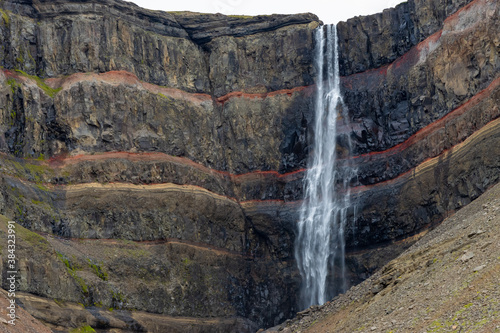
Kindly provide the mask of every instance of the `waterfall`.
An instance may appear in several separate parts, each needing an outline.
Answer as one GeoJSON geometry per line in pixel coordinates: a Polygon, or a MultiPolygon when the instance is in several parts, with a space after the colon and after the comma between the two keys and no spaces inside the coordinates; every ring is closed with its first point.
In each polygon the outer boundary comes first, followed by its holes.
{"type": "Polygon", "coordinates": [[[340,91],[340,84],[336,28],[333,24],[315,29],[315,40],[316,44],[315,57],[318,75],[315,105],[314,141],[304,184],[305,195],[301,210],[295,247],[295,256],[302,279],[301,306],[304,308],[314,304],[322,304],[340,292],[344,292],[346,288],[345,269],[345,242],[344,235],[347,217],[347,212],[350,206],[349,176],[354,171],[346,172],[338,169],[336,155],[337,117],[343,105],[342,97],[340,91]]]}

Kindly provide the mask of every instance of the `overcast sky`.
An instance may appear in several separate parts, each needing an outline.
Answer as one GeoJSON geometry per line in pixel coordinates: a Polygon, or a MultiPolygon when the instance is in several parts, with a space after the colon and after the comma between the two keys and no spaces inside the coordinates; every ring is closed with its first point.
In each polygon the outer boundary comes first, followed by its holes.
{"type": "Polygon", "coordinates": [[[181,11],[185,10],[190,11],[208,13],[220,13],[234,15],[248,15],[271,14],[275,13],[284,14],[311,12],[315,14],[325,23],[336,23],[358,15],[366,15],[380,12],[386,8],[393,7],[397,4],[403,2],[402,0],[287,0],[206,0],[132,0],[141,7],[167,11],[181,11]]]}

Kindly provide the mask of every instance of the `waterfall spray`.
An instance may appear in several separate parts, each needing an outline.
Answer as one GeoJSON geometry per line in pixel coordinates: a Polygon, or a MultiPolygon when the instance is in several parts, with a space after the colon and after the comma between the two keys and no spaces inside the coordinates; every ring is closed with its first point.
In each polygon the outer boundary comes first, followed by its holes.
{"type": "Polygon", "coordinates": [[[339,292],[344,292],[346,288],[345,269],[345,245],[344,234],[347,217],[347,211],[350,206],[349,179],[345,177],[341,179],[336,163],[337,114],[343,103],[340,88],[340,83],[336,28],[333,24],[318,28],[315,32],[316,52],[315,56],[318,73],[316,98],[315,99],[315,116],[313,149],[305,179],[305,196],[301,211],[295,247],[295,255],[302,278],[301,305],[304,308],[314,304],[322,304],[339,292]],[[329,274],[338,275],[339,279],[329,278],[329,274]],[[335,272],[336,266],[340,271],[335,272]]]}

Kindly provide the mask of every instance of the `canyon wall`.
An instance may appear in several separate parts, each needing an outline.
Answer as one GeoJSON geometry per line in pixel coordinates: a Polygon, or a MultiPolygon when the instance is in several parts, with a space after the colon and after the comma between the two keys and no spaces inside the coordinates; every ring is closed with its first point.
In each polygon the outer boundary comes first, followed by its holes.
{"type": "MultiPolygon", "coordinates": [[[[295,314],[300,279],[293,257],[295,228],[303,194],[302,181],[311,147],[315,74],[313,30],[322,23],[312,14],[235,17],[213,14],[150,11],[122,1],[54,1],[6,0],[1,3],[0,95],[1,157],[0,213],[22,225],[26,255],[20,256],[22,302],[32,315],[55,327],[76,327],[90,321],[95,328],[153,331],[252,331],[277,324],[295,314]]],[[[359,17],[338,24],[341,73],[346,112],[339,129],[338,161],[358,170],[358,176],[352,180],[355,222],[347,228],[349,283],[356,284],[416,240],[420,234],[471,201],[499,180],[500,163],[499,82],[499,5],[495,0],[454,1],[414,0],[375,15],[359,17]]]]}

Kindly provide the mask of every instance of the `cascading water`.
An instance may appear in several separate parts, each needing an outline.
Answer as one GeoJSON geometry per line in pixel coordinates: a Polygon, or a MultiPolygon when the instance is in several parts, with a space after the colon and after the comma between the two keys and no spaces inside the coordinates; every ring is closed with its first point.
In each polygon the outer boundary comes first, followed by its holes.
{"type": "Polygon", "coordinates": [[[340,88],[336,27],[332,25],[318,28],[315,32],[316,52],[316,64],[318,72],[317,91],[315,102],[315,114],[313,150],[305,180],[305,196],[301,211],[295,248],[295,255],[302,278],[301,305],[304,308],[314,304],[322,304],[339,292],[344,292],[346,288],[344,251],[345,247],[344,233],[347,217],[347,212],[350,206],[349,179],[352,169],[343,179],[339,179],[341,173],[336,163],[337,116],[343,104],[340,88]]]}

